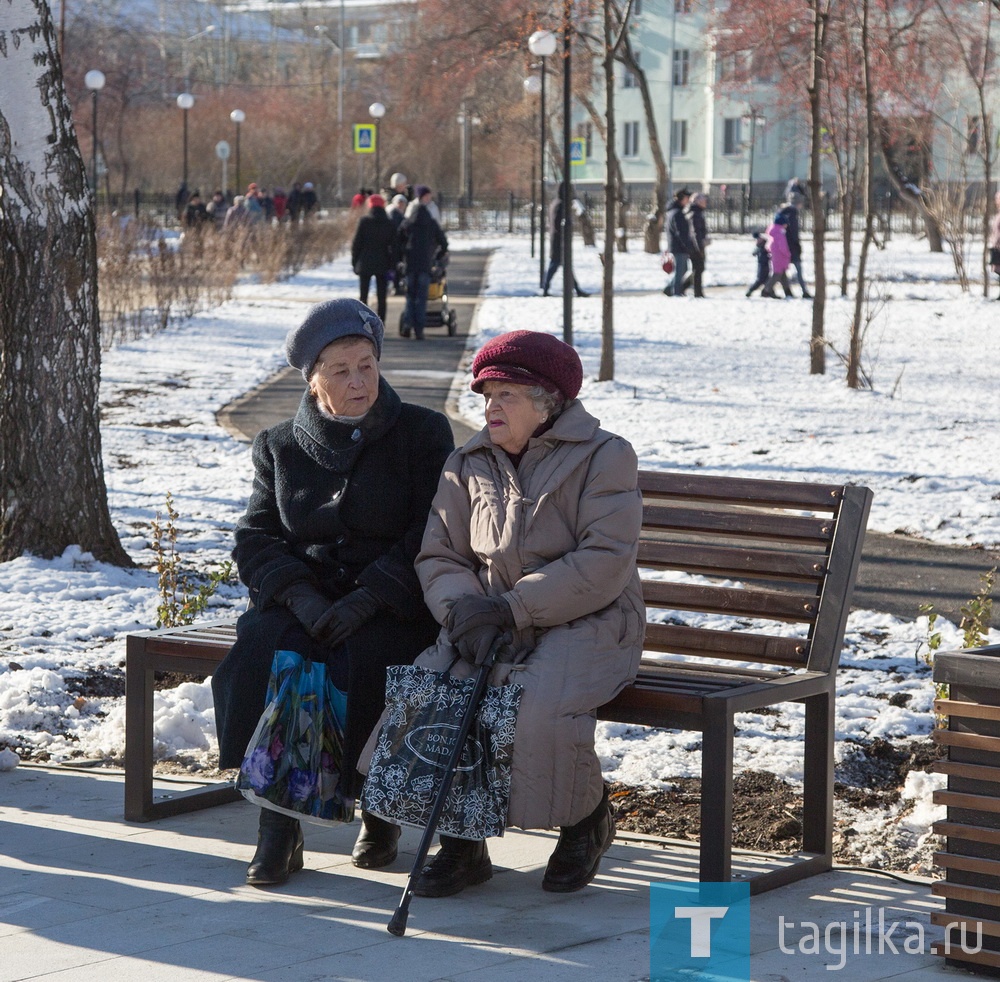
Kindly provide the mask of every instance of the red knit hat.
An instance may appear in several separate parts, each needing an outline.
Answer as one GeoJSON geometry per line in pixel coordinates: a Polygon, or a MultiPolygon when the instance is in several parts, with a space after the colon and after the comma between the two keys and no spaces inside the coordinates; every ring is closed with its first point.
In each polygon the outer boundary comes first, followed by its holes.
{"type": "Polygon", "coordinates": [[[493,380],[525,385],[539,384],[550,392],[560,392],[567,401],[574,399],[581,388],[583,377],[582,363],[575,349],[550,334],[526,330],[516,330],[494,337],[476,354],[472,365],[473,379],[471,389],[481,394],[485,382],[493,380]]]}
{"type": "Polygon", "coordinates": [[[386,203],[385,198],[381,195],[376,193],[370,195],[367,200],[369,207],[385,207],[386,203]]]}

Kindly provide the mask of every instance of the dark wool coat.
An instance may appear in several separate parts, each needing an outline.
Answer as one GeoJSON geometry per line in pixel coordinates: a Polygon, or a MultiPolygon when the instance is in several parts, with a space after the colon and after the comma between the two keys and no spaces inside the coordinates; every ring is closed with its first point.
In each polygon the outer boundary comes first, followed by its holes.
{"type": "Polygon", "coordinates": [[[236,643],[217,670],[212,682],[222,769],[239,766],[264,706],[273,651],[286,646],[308,657],[322,658],[330,651],[310,640],[291,613],[273,597],[292,582],[307,580],[322,589],[333,601],[362,584],[388,606],[347,640],[347,677],[333,677],[348,694],[344,770],[360,793],[361,779],[354,768],[360,751],[384,708],[385,668],[389,664],[409,663],[434,640],[439,628],[425,606],[414,565],[443,464],[454,446],[450,425],[443,414],[403,402],[383,378],[375,405],[357,426],[325,419],[307,391],[294,418],[259,433],[253,444],[254,484],[245,515],[237,525],[233,555],[253,606],[238,619],[236,643]]]}
{"type": "Polygon", "coordinates": [[[666,213],[667,250],[675,254],[690,254],[693,250],[689,223],[684,211],[679,202],[675,198],[669,206],[666,213]]]}
{"type": "Polygon", "coordinates": [[[430,273],[436,255],[447,251],[448,243],[446,236],[425,205],[419,205],[412,216],[403,221],[399,230],[400,241],[404,252],[407,274],[430,273]]]}
{"type": "Polygon", "coordinates": [[[397,231],[383,207],[373,207],[369,214],[362,217],[358,223],[352,243],[351,254],[352,269],[361,277],[368,277],[382,275],[394,268],[397,260],[397,231]]]}
{"type": "Polygon", "coordinates": [[[686,212],[691,234],[692,254],[704,256],[708,236],[707,225],[705,214],[705,208],[693,205],[686,212]]]}

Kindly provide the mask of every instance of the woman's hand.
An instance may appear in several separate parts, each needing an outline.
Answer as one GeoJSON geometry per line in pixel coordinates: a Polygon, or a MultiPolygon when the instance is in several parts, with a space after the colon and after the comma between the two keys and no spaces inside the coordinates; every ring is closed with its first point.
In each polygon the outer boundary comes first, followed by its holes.
{"type": "Polygon", "coordinates": [[[487,624],[479,627],[474,627],[461,636],[454,644],[461,658],[466,661],[478,667],[484,663],[497,640],[504,633],[501,627],[487,624]]]}
{"type": "Polygon", "coordinates": [[[363,587],[359,587],[331,605],[314,627],[314,636],[331,647],[338,647],[382,609],[383,603],[375,594],[363,587]]]}
{"type": "Polygon", "coordinates": [[[275,600],[287,607],[305,629],[310,636],[318,638],[317,629],[330,612],[331,602],[327,596],[309,582],[300,580],[291,584],[275,594],[275,600]]]}
{"type": "Polygon", "coordinates": [[[511,630],[515,627],[513,612],[508,602],[502,597],[488,597],[476,595],[468,595],[461,598],[452,606],[447,618],[448,639],[457,649],[461,658],[479,667],[485,661],[494,643],[505,630],[511,630]]]}
{"type": "Polygon", "coordinates": [[[508,602],[502,597],[488,597],[471,594],[462,597],[454,603],[447,616],[446,625],[449,641],[455,645],[467,632],[487,626],[498,627],[498,633],[515,627],[513,612],[508,602]]]}

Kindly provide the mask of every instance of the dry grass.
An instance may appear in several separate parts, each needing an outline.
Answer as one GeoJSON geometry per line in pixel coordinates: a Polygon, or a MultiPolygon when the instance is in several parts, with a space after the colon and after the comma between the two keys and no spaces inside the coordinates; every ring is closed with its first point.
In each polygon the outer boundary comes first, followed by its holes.
{"type": "Polygon", "coordinates": [[[350,230],[350,218],[340,215],[299,224],[242,226],[231,232],[217,232],[211,227],[183,234],[179,247],[162,237],[159,230],[109,216],[98,228],[98,289],[102,343],[105,350],[119,342],[131,340],[166,327],[173,319],[189,317],[200,310],[208,309],[228,299],[241,276],[257,275],[263,283],[272,283],[306,268],[330,261],[346,247],[350,230]]]}

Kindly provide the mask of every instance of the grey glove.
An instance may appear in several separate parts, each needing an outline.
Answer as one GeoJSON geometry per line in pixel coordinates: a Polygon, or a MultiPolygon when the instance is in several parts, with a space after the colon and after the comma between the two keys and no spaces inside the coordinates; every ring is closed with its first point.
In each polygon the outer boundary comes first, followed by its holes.
{"type": "Polygon", "coordinates": [[[331,647],[339,646],[365,623],[373,618],[385,605],[383,601],[365,587],[359,587],[332,604],[315,625],[315,636],[331,647]]]}
{"type": "Polygon", "coordinates": [[[513,612],[508,602],[502,597],[489,597],[470,594],[458,599],[448,613],[445,625],[448,631],[448,639],[453,644],[457,644],[462,637],[471,631],[487,626],[497,627],[494,637],[506,630],[513,630],[515,625],[513,612]]]}
{"type": "Polygon", "coordinates": [[[331,609],[331,600],[316,587],[304,579],[291,584],[275,594],[275,600],[288,608],[312,637],[322,640],[319,627],[331,609]]]}

